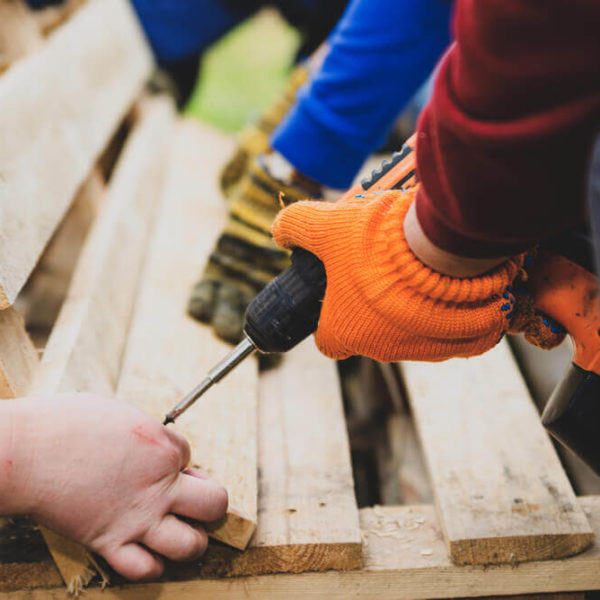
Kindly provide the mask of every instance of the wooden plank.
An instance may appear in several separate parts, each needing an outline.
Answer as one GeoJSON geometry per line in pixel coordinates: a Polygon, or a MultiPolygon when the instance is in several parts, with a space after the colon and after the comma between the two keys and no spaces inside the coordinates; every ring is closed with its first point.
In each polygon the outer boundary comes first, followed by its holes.
{"type": "Polygon", "coordinates": [[[567,556],[581,551],[592,542],[593,535],[585,516],[575,501],[575,496],[551,443],[539,420],[537,412],[507,344],[503,342],[483,356],[467,360],[459,359],[436,364],[404,363],[401,368],[425,454],[450,555],[457,564],[515,563],[567,556]]]}
{"type": "Polygon", "coordinates": [[[66,21],[86,0],[62,0],[61,4],[54,6],[49,6],[39,10],[33,11],[33,15],[37,22],[40,29],[44,35],[47,35],[66,21]]]}
{"type": "Polygon", "coordinates": [[[0,78],[0,270],[0,309],[12,304],[37,261],[44,247],[97,158],[140,89],[151,68],[150,54],[131,8],[126,0],[91,0],[49,38],[42,50],[19,61],[0,78]]]}
{"type": "Polygon", "coordinates": [[[318,353],[312,340],[308,340],[288,354],[277,368],[262,373],[259,380],[258,455],[259,486],[258,503],[258,527],[248,549],[240,555],[219,547],[210,548],[201,570],[202,575],[233,576],[359,568],[362,563],[361,541],[357,507],[354,492],[348,440],[336,366],[318,353]]]}
{"type": "Polygon", "coordinates": [[[0,74],[18,60],[41,47],[43,42],[41,31],[36,19],[21,0],[0,0],[0,74]]]}
{"type": "MultiPolygon", "coordinates": [[[[239,577],[226,579],[199,579],[188,581],[165,581],[143,584],[130,584],[104,589],[88,588],[85,600],[171,600],[195,600],[202,597],[217,600],[295,600],[317,599],[334,600],[417,600],[571,592],[600,589],[600,496],[578,498],[578,504],[588,515],[596,537],[595,543],[586,551],[571,558],[523,563],[519,565],[475,566],[460,566],[453,564],[448,556],[436,510],[432,506],[380,507],[360,510],[360,519],[364,540],[365,565],[363,569],[343,572],[336,571],[239,577]]],[[[0,600],[66,600],[64,589],[45,589],[0,593],[0,600]]]]}
{"type": "MultiPolygon", "coordinates": [[[[198,383],[217,360],[231,350],[230,346],[214,337],[211,329],[195,321],[186,314],[187,297],[211,250],[222,225],[225,209],[216,178],[220,166],[231,150],[234,142],[229,138],[189,120],[179,124],[157,230],[153,239],[128,343],[118,390],[119,397],[132,403],[161,420],[176,401],[198,383]]],[[[192,447],[192,463],[223,484],[229,492],[230,506],[224,521],[209,527],[211,536],[237,548],[245,548],[256,527],[257,504],[256,435],[257,364],[253,359],[244,363],[179,419],[175,427],[189,440],[192,447]]]]}
{"type": "MultiPolygon", "coordinates": [[[[67,297],[50,338],[31,391],[37,393],[85,391],[109,394],[114,393],[148,237],[162,186],[163,169],[168,147],[167,142],[174,118],[174,108],[171,101],[162,98],[147,101],[137,126],[128,141],[108,191],[104,207],[85,244],[67,297]]],[[[86,549],[42,528],[46,541],[65,582],[74,592],[87,584],[95,572],[95,564],[86,549]]]]}
{"type": "Polygon", "coordinates": [[[48,336],[66,296],[77,260],[90,228],[98,213],[105,190],[105,183],[99,168],[95,167],[81,187],[68,211],[49,242],[40,260],[18,298],[15,305],[23,315],[29,329],[44,346],[48,336]]]}
{"type": "Polygon", "coordinates": [[[0,398],[9,399],[25,395],[30,385],[39,361],[37,352],[26,330],[22,317],[14,308],[10,307],[0,313],[0,398]]]}
{"type": "Polygon", "coordinates": [[[280,366],[262,374],[260,379],[259,438],[259,524],[251,549],[241,557],[236,574],[243,574],[358,568],[362,563],[361,539],[350,458],[349,445],[337,371],[335,363],[320,355],[311,338],[285,356],[280,366]]]}

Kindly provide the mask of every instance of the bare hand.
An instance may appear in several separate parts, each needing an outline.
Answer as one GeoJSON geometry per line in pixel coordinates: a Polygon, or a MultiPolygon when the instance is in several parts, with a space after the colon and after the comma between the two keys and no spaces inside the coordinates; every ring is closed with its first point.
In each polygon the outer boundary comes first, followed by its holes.
{"type": "Polygon", "coordinates": [[[227,509],[227,494],[224,488],[205,478],[195,469],[186,470],[190,457],[190,447],[185,439],[127,403],[91,394],[62,394],[46,397],[32,397],[1,403],[0,448],[0,514],[29,514],[39,523],[90,548],[104,557],[116,571],[128,578],[137,580],[157,577],[163,572],[163,561],[157,554],[179,561],[196,559],[206,550],[207,536],[201,525],[185,523],[178,516],[206,522],[221,518],[227,509]]]}

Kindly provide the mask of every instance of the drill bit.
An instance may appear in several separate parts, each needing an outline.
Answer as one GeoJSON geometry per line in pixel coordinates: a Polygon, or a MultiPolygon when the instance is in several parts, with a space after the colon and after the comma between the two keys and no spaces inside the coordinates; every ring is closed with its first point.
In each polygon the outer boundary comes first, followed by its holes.
{"type": "Polygon", "coordinates": [[[208,373],[201,383],[192,390],[167,414],[163,423],[165,425],[172,423],[191,406],[216,383],[217,383],[247,357],[257,349],[255,345],[249,337],[245,336],[241,343],[220,362],[213,368],[208,373]]]}

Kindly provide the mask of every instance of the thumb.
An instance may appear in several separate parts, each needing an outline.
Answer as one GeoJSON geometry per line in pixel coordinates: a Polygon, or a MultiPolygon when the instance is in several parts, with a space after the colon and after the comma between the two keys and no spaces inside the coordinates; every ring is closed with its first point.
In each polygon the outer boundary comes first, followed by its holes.
{"type": "Polygon", "coordinates": [[[524,335],[526,340],[530,343],[545,350],[549,350],[561,344],[566,336],[566,331],[561,325],[551,318],[536,310],[524,329],[524,335]]]}
{"type": "Polygon", "coordinates": [[[284,248],[291,249],[298,247],[303,248],[322,258],[321,253],[326,249],[329,236],[329,226],[331,222],[332,210],[336,204],[317,201],[299,201],[285,208],[279,212],[273,224],[272,231],[275,242],[284,248]]]}

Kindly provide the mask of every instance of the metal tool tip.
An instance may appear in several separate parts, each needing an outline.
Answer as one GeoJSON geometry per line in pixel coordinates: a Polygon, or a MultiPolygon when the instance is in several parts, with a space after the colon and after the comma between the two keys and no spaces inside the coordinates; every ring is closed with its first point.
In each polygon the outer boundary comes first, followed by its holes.
{"type": "Polygon", "coordinates": [[[175,420],[172,416],[168,415],[164,418],[163,425],[167,426],[168,425],[175,422],[175,420]]]}

